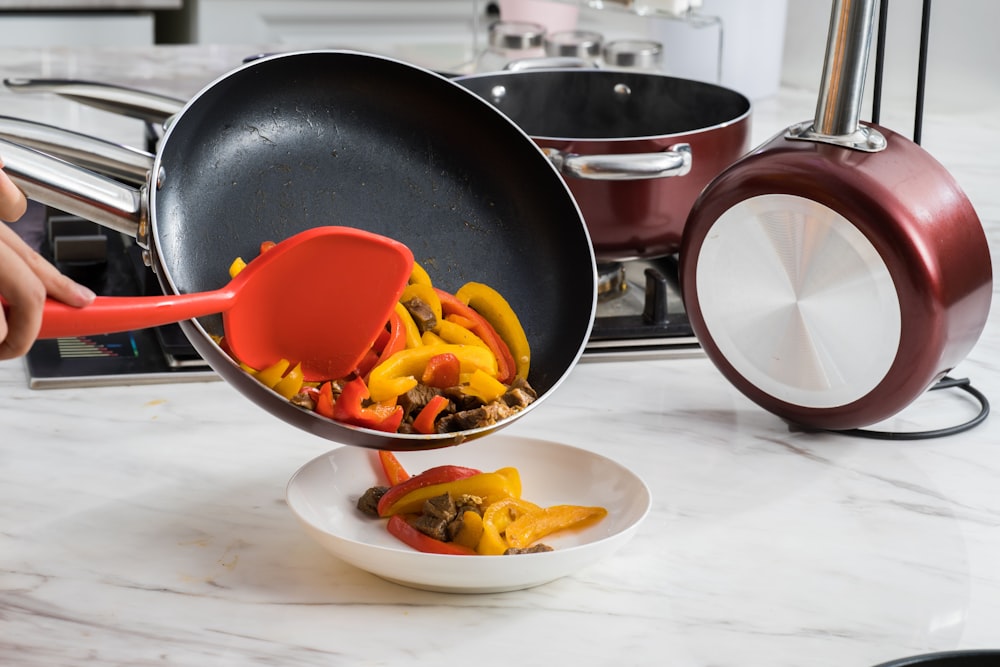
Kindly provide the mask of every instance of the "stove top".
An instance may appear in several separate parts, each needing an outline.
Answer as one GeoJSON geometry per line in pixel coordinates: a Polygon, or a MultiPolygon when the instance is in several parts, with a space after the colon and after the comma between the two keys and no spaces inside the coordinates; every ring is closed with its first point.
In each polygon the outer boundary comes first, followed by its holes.
{"type": "Polygon", "coordinates": [[[670,358],[704,356],[684,310],[678,283],[678,266],[676,256],[651,259],[638,259],[598,265],[598,303],[594,326],[581,361],[593,361],[670,358]]]}
{"type": "MultiPolygon", "coordinates": [[[[204,381],[217,380],[218,376],[197,354],[177,324],[118,333],[36,341],[25,357],[30,388],[78,387],[204,381]]],[[[142,263],[140,250],[133,239],[88,221],[53,210],[32,202],[26,215],[11,227],[34,248],[72,278],[105,296],[137,296],[161,293],[153,272],[142,263]]]]}

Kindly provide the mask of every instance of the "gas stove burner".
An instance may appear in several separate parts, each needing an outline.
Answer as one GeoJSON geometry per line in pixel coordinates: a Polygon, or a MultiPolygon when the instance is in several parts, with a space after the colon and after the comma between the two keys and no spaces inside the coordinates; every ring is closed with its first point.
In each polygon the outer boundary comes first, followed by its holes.
{"type": "Polygon", "coordinates": [[[655,358],[685,356],[701,356],[700,347],[692,331],[682,303],[677,277],[679,264],[674,256],[646,260],[640,259],[598,264],[598,302],[594,326],[582,360],[611,360],[625,358],[655,358]]]}
{"type": "Polygon", "coordinates": [[[627,291],[628,287],[627,276],[624,264],[621,262],[611,262],[597,264],[597,273],[598,277],[597,288],[598,297],[599,301],[605,301],[619,297],[627,291]]]}

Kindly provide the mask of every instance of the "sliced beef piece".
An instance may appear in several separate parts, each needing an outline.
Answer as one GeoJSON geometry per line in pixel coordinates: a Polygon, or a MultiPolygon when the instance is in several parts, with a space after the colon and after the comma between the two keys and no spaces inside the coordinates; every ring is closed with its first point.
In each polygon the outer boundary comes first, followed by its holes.
{"type": "Polygon", "coordinates": [[[367,489],[359,499],[357,503],[357,508],[363,513],[370,516],[378,517],[377,506],[380,499],[389,488],[385,486],[377,486],[367,489]]]}
{"type": "Polygon", "coordinates": [[[487,405],[472,409],[466,410],[442,417],[438,423],[440,432],[453,432],[478,428],[492,425],[514,414],[517,410],[499,401],[496,401],[487,405]]]}
{"type": "Polygon", "coordinates": [[[505,550],[503,555],[513,555],[548,552],[554,550],[552,547],[544,544],[536,544],[526,548],[514,548],[512,547],[505,550]]]}
{"type": "Polygon", "coordinates": [[[512,387],[500,398],[506,405],[513,408],[522,409],[526,407],[536,400],[537,396],[533,390],[529,391],[519,387],[512,387]]]}
{"type": "Polygon", "coordinates": [[[442,393],[440,389],[417,383],[416,386],[403,394],[397,399],[397,404],[402,406],[404,410],[404,420],[408,417],[415,417],[424,406],[436,395],[442,393]]]}
{"type": "Polygon", "coordinates": [[[456,517],[457,509],[454,501],[447,492],[424,501],[422,509],[423,514],[432,516],[450,521],[456,517]]]}
{"type": "Polygon", "coordinates": [[[483,402],[474,396],[463,393],[461,387],[455,387],[445,388],[441,393],[450,399],[455,407],[455,412],[461,412],[474,409],[482,406],[483,402]]]}
{"type": "Polygon", "coordinates": [[[316,403],[308,393],[304,392],[300,392],[291,398],[290,401],[293,404],[311,411],[315,410],[316,403]]]}
{"type": "Polygon", "coordinates": [[[417,326],[421,334],[427,331],[433,330],[437,325],[436,317],[429,305],[419,298],[413,298],[402,304],[410,314],[417,326]]]}
{"type": "Polygon", "coordinates": [[[510,389],[519,389],[530,395],[533,399],[537,398],[537,393],[526,379],[517,376],[510,384],[510,389]]]}
{"type": "Polygon", "coordinates": [[[464,494],[455,500],[456,515],[460,517],[466,511],[472,511],[480,515],[484,512],[483,500],[481,497],[468,494],[464,494]]]}
{"type": "Polygon", "coordinates": [[[443,541],[450,541],[452,537],[449,530],[449,526],[458,516],[456,505],[450,494],[445,493],[425,501],[422,507],[422,513],[413,524],[416,529],[436,539],[443,541]]]}
{"type": "Polygon", "coordinates": [[[442,541],[449,541],[447,528],[449,523],[447,520],[427,514],[422,514],[412,524],[414,528],[427,535],[435,539],[442,541]]]}

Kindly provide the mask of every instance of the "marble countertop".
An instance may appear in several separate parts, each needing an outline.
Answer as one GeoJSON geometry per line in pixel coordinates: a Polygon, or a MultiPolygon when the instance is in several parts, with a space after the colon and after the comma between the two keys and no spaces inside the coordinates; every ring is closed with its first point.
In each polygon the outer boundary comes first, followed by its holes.
{"type": "MultiPolygon", "coordinates": [[[[336,446],[263,413],[224,382],[78,389],[30,390],[21,359],[0,364],[0,663],[20,667],[64,665],[399,665],[620,664],[684,667],[864,667],[911,654],[959,648],[1000,647],[1000,424],[995,417],[960,435],[923,441],[881,441],[795,431],[733,390],[706,358],[580,363],[551,398],[502,433],[557,441],[605,454],[639,472],[652,490],[653,509],[635,538],[618,554],[571,576],[528,590],[490,595],[455,595],[418,591],[387,582],[333,558],[302,532],[284,501],[285,484],[303,463],[336,446]]],[[[146,51],[0,51],[3,76],[74,77],[112,82],[180,95],[192,93],[257,49],[175,47],[146,51]]],[[[1000,149],[998,110],[978,108],[966,114],[931,114],[924,122],[924,146],[949,168],[974,202],[995,248],[1000,224],[997,154],[1000,149]]],[[[0,93],[4,114],[31,117],[125,142],[142,138],[134,122],[49,97],[0,93]]],[[[921,397],[886,426],[905,430],[950,425],[975,413],[964,394],[940,391],[921,397]]],[[[992,400],[1000,394],[1000,315],[994,314],[978,344],[952,375],[968,378],[992,400]]],[[[754,107],[756,140],[812,115],[816,97],[808,91],[786,90],[754,107]]],[[[884,124],[907,131],[907,112],[882,117],[884,124]]]]}

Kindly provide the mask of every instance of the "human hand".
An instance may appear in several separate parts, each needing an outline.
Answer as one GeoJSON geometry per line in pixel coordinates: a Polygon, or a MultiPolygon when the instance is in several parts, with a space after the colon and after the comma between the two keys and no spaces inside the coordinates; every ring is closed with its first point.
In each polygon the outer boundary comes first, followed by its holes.
{"type": "MultiPolygon", "coordinates": [[[[41,326],[45,297],[50,296],[69,305],[80,307],[90,304],[96,296],[92,291],[67,277],[35,251],[6,224],[0,223],[0,294],[7,306],[0,308],[0,359],[8,359],[24,355],[37,338],[41,326]]],[[[25,213],[27,205],[25,196],[2,170],[0,161],[0,221],[15,221],[25,213]]]]}

